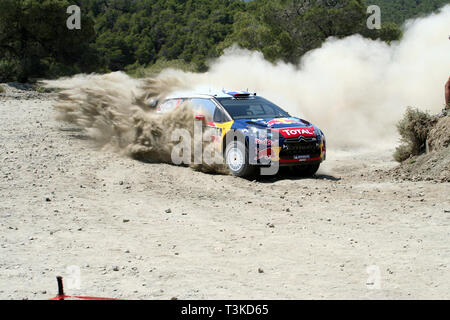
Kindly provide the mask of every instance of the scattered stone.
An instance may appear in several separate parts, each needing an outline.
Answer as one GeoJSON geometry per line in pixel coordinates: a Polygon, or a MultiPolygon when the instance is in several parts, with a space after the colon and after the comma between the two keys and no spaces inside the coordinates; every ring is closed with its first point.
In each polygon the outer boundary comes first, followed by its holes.
{"type": "Polygon", "coordinates": [[[264,274],[264,270],[262,268],[258,268],[258,273],[262,274],[263,272],[264,274]]]}
{"type": "Polygon", "coordinates": [[[165,210],[165,213],[172,213],[171,209],[169,208],[165,210]]]}
{"type": "Polygon", "coordinates": [[[123,219],[123,223],[127,223],[131,221],[128,219],[123,219]]]}
{"type": "Polygon", "coordinates": [[[113,266],[112,270],[115,271],[119,271],[119,267],[117,266],[113,266]]]}

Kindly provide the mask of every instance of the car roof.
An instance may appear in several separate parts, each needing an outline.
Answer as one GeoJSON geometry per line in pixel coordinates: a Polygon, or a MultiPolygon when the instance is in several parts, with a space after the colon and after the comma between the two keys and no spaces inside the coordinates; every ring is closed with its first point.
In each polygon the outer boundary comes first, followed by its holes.
{"type": "Polygon", "coordinates": [[[246,91],[237,91],[215,90],[206,90],[202,91],[198,90],[199,91],[179,91],[173,92],[166,97],[166,100],[182,98],[201,98],[205,99],[220,98],[230,98],[235,96],[235,94],[242,94],[255,95],[257,94],[252,94],[246,91]]]}

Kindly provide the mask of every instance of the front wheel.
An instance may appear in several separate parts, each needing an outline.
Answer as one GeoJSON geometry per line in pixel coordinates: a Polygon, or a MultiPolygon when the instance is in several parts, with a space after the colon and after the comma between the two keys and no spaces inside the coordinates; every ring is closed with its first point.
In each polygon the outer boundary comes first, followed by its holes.
{"type": "Polygon", "coordinates": [[[302,177],[311,177],[315,175],[319,169],[320,165],[320,163],[316,163],[318,164],[310,164],[304,165],[294,166],[290,168],[292,173],[297,176],[302,177]]]}
{"type": "Polygon", "coordinates": [[[246,146],[242,142],[238,141],[230,142],[226,148],[225,154],[225,158],[226,164],[232,175],[239,177],[247,177],[253,175],[255,171],[255,167],[250,165],[248,159],[248,154],[246,146]]]}

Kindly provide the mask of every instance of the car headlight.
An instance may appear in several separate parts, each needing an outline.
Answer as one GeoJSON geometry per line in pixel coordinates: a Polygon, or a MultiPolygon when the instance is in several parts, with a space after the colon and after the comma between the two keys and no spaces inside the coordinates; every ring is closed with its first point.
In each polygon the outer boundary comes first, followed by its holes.
{"type": "Polygon", "coordinates": [[[314,132],[316,137],[320,140],[320,139],[323,135],[320,129],[319,129],[315,127],[314,128],[314,132]]]}

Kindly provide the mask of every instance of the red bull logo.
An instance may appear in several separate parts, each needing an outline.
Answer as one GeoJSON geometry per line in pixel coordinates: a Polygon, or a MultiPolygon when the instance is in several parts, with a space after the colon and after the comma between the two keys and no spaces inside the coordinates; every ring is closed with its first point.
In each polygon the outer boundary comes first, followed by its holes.
{"type": "Polygon", "coordinates": [[[261,160],[263,159],[269,161],[280,161],[279,156],[281,149],[282,148],[276,147],[268,147],[268,148],[261,150],[257,150],[255,160],[261,160]]]}
{"type": "Polygon", "coordinates": [[[278,118],[280,119],[275,119],[268,122],[267,125],[270,126],[276,125],[279,124],[283,124],[288,125],[292,124],[301,123],[298,120],[286,118],[278,118]]]}

